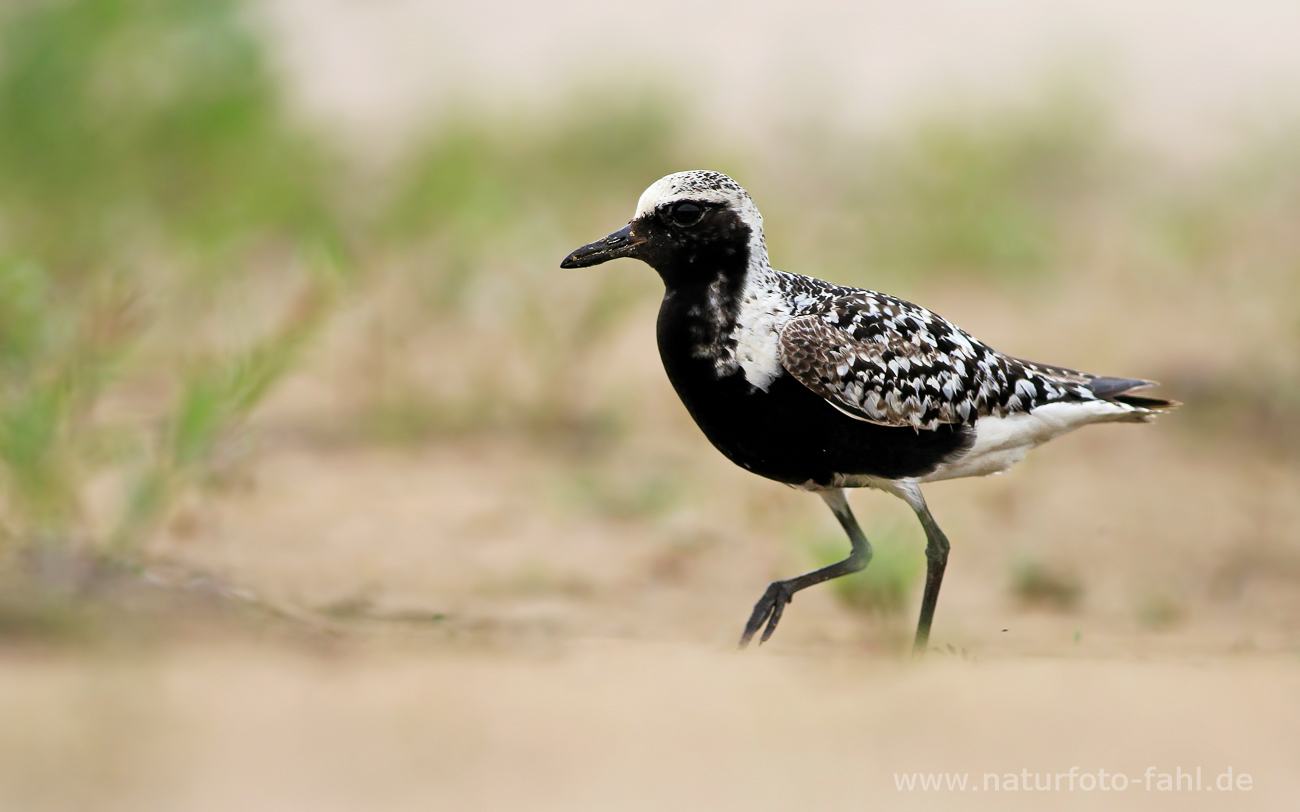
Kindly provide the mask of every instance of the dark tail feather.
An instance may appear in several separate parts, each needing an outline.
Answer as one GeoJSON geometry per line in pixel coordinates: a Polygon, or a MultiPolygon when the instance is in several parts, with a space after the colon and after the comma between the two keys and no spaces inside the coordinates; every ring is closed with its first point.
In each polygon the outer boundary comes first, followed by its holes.
{"type": "Polygon", "coordinates": [[[1156,382],[1147,380],[1133,379],[1124,379],[1108,377],[1098,377],[1090,379],[1087,383],[1088,388],[1097,396],[1104,399],[1114,399],[1118,395],[1135,390],[1155,386],[1156,382]]]}
{"type": "Polygon", "coordinates": [[[1128,394],[1131,391],[1155,386],[1157,382],[1145,380],[1098,377],[1088,381],[1088,388],[1099,397],[1143,409],[1156,410],[1170,409],[1181,405],[1178,401],[1128,394]]]}
{"type": "Polygon", "coordinates": [[[1122,394],[1109,399],[1132,406],[1152,410],[1165,410],[1175,408],[1181,405],[1181,403],[1173,400],[1132,395],[1126,395],[1122,394]]]}

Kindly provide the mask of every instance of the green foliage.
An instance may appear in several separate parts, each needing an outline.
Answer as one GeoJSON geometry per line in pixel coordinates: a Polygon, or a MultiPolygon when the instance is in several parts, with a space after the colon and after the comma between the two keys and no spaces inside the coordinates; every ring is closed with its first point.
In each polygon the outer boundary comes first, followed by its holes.
{"type": "Polygon", "coordinates": [[[1238,332],[1259,336],[1247,352],[1239,348],[1231,362],[1181,370],[1180,399],[1196,407],[1183,410],[1178,422],[1188,442],[1200,445],[1230,436],[1233,443],[1251,442],[1254,455],[1294,458],[1300,455],[1300,357],[1294,349],[1300,346],[1300,218],[1300,120],[1294,117],[1254,135],[1205,170],[1180,179],[1178,184],[1151,201],[1143,212],[1146,237],[1178,265],[1184,285],[1195,285],[1215,300],[1220,311],[1241,313],[1238,332]]]}
{"type": "Polygon", "coordinates": [[[735,161],[690,141],[691,113],[657,94],[625,92],[577,95],[558,112],[500,115],[465,108],[450,111],[396,163],[368,232],[386,273],[376,280],[396,297],[376,317],[373,352],[365,359],[371,402],[361,407],[362,420],[372,437],[416,440],[440,433],[508,429],[584,442],[608,435],[612,407],[590,401],[586,379],[590,362],[634,308],[656,294],[654,275],[621,264],[582,272],[560,271],[558,261],[576,245],[602,236],[628,220],[636,191],[663,175],[689,165],[724,166],[735,161]],[[421,381],[407,364],[389,358],[410,344],[454,323],[461,359],[472,370],[421,381]],[[445,379],[465,381],[449,392],[445,379]]]}
{"type": "Polygon", "coordinates": [[[869,254],[875,262],[916,272],[959,272],[993,276],[1022,276],[1049,271],[1058,260],[1069,229],[1068,217],[1076,212],[1081,202],[1097,192],[1110,156],[1108,121],[1100,104],[1074,91],[1055,91],[1028,107],[966,116],[941,114],[924,121],[903,139],[884,146],[874,160],[864,191],[864,215],[872,244],[869,254]]]}
{"type": "Polygon", "coordinates": [[[29,0],[7,11],[0,32],[0,233],[10,250],[34,258],[60,276],[139,259],[141,246],[192,247],[206,251],[276,233],[320,240],[335,239],[323,189],[323,158],[319,149],[287,125],[278,88],[268,69],[260,42],[241,20],[239,0],[201,0],[178,3],[165,0],[29,0]]]}
{"type": "Polygon", "coordinates": [[[192,484],[211,464],[221,443],[235,426],[239,426],[279,380],[293,369],[305,345],[322,324],[330,310],[330,289],[321,281],[307,287],[290,313],[280,322],[275,331],[242,352],[219,355],[188,364],[174,408],[167,419],[161,443],[157,443],[151,459],[130,492],[122,520],[114,534],[113,545],[120,554],[128,551],[162,517],[175,499],[179,490],[192,484]]]}
{"type": "MultiPolygon", "coordinates": [[[[769,240],[779,253],[792,246],[799,260],[805,272],[828,274],[855,284],[880,285],[882,276],[894,276],[894,283],[937,277],[979,278],[996,281],[1048,280],[1087,240],[1095,207],[1126,205],[1122,172],[1125,159],[1114,135],[1107,106],[1085,86],[1056,81],[1025,103],[967,108],[945,105],[890,132],[864,137],[824,128],[814,121],[793,137],[785,151],[794,156],[773,180],[780,193],[764,204],[768,227],[779,237],[769,240]]],[[[758,166],[770,170],[774,161],[758,166]]]]}
{"type": "Polygon", "coordinates": [[[402,240],[426,240],[432,235],[448,234],[467,247],[484,247],[482,240],[499,240],[501,231],[518,230],[524,217],[560,218],[564,227],[582,226],[611,206],[630,210],[627,192],[679,168],[692,157],[683,141],[687,112],[659,95],[649,93],[576,95],[560,114],[503,117],[466,109],[450,112],[412,149],[395,173],[395,190],[381,218],[382,232],[402,240]]]}
{"type": "Polygon", "coordinates": [[[115,555],[133,557],[149,529],[185,489],[199,483],[218,446],[292,367],[305,341],[327,313],[333,282],[318,274],[304,281],[294,257],[313,257],[342,240],[327,182],[331,166],[313,139],[292,127],[261,42],[244,22],[239,0],[26,0],[0,11],[0,486],[4,507],[0,559],[33,544],[100,549],[111,542],[115,555]],[[256,335],[208,337],[201,325],[222,320],[225,286],[249,283],[254,260],[262,264],[258,285],[305,290],[292,312],[256,335]],[[116,532],[95,524],[84,504],[93,479],[128,481],[116,532]],[[177,382],[175,403],[141,417],[124,417],[110,405],[168,379],[177,382]],[[265,270],[270,242],[286,260],[279,268],[265,270]]]}
{"type": "Polygon", "coordinates": [[[1210,170],[1185,180],[1173,193],[1159,201],[1156,230],[1181,259],[1203,269],[1227,262],[1239,264],[1244,260],[1265,277],[1284,274],[1293,279],[1300,278],[1300,237],[1293,225],[1300,214],[1300,120],[1293,120],[1254,135],[1210,170]]]}
{"type": "MultiPolygon", "coordinates": [[[[664,174],[719,156],[687,146],[685,136],[691,116],[682,106],[650,92],[575,96],[560,113],[500,116],[470,109],[449,110],[432,130],[416,142],[390,176],[388,193],[376,217],[374,232],[378,246],[407,257],[399,263],[423,293],[421,301],[432,308],[467,307],[486,272],[523,255],[531,266],[551,246],[558,251],[570,242],[604,236],[586,231],[596,222],[610,229],[630,216],[629,190],[640,189],[664,174]]],[[[541,267],[553,278],[556,263],[548,259],[541,267]]]]}
{"type": "Polygon", "coordinates": [[[130,300],[105,281],[74,294],[58,291],[45,271],[33,263],[11,260],[0,262],[0,378],[0,459],[10,512],[8,531],[42,535],[64,533],[77,516],[83,445],[89,440],[88,415],[125,350],[138,334],[130,300]]]}
{"type": "MultiPolygon", "coordinates": [[[[0,473],[6,507],[3,530],[10,539],[56,543],[89,536],[89,542],[102,541],[95,528],[84,526],[83,501],[90,481],[105,464],[121,469],[132,468],[133,449],[147,448],[150,425],[103,415],[103,402],[131,390],[134,378],[129,369],[148,326],[132,296],[102,277],[96,285],[77,290],[59,289],[42,269],[28,262],[0,262],[0,319],[6,328],[0,331],[0,473]]],[[[210,461],[219,442],[260,402],[270,388],[290,369],[306,341],[328,312],[330,287],[326,279],[309,282],[297,306],[277,327],[246,350],[216,354],[202,360],[183,362],[180,371],[184,377],[156,459],[135,488],[116,542],[122,554],[141,540],[140,531],[171,504],[179,490],[210,461]]]]}

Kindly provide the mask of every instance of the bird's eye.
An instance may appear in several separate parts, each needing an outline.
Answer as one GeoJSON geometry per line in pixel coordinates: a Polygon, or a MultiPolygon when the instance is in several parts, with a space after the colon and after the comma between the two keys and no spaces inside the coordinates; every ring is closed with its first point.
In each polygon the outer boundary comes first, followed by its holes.
{"type": "Polygon", "coordinates": [[[701,205],[688,201],[684,201],[674,204],[669,211],[669,219],[674,223],[681,226],[690,226],[696,224],[702,217],[704,209],[701,205]]]}

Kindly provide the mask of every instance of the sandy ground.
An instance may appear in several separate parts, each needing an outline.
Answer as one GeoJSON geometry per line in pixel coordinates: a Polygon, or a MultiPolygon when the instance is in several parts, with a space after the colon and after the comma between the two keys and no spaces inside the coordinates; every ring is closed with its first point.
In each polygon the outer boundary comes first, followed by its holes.
{"type": "Polygon", "coordinates": [[[931,809],[1291,809],[1298,789],[1295,731],[1300,715],[1294,655],[1135,661],[1106,658],[995,657],[973,660],[934,656],[920,666],[855,655],[794,655],[776,648],[744,657],[701,644],[590,639],[554,654],[488,653],[409,644],[396,650],[307,655],[242,646],[176,650],[155,659],[76,670],[63,661],[8,661],[0,680],[6,809],[369,810],[931,809]],[[1063,783],[1060,791],[994,790],[985,773],[1026,775],[1043,786],[1077,766],[1076,775],[1125,773],[1131,780],[1123,791],[1063,783]],[[971,774],[966,791],[899,790],[896,777],[919,772],[971,774]],[[1159,791],[1159,775],[1199,769],[1201,790],[1159,791]],[[1251,775],[1253,789],[1226,794],[1208,787],[1228,770],[1251,775]],[[1150,791],[1141,776],[1156,767],[1150,791]]]}

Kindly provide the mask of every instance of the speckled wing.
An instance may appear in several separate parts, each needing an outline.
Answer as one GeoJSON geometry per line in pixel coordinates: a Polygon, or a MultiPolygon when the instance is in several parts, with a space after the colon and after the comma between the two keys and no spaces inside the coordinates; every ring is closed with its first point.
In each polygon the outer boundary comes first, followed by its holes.
{"type": "Polygon", "coordinates": [[[829,300],[814,312],[791,319],[782,327],[777,348],[782,366],[797,380],[847,414],[881,425],[932,429],[947,423],[973,423],[983,415],[1003,416],[1059,399],[1092,399],[1085,387],[996,352],[937,315],[902,300],[866,291],[829,300]]]}

